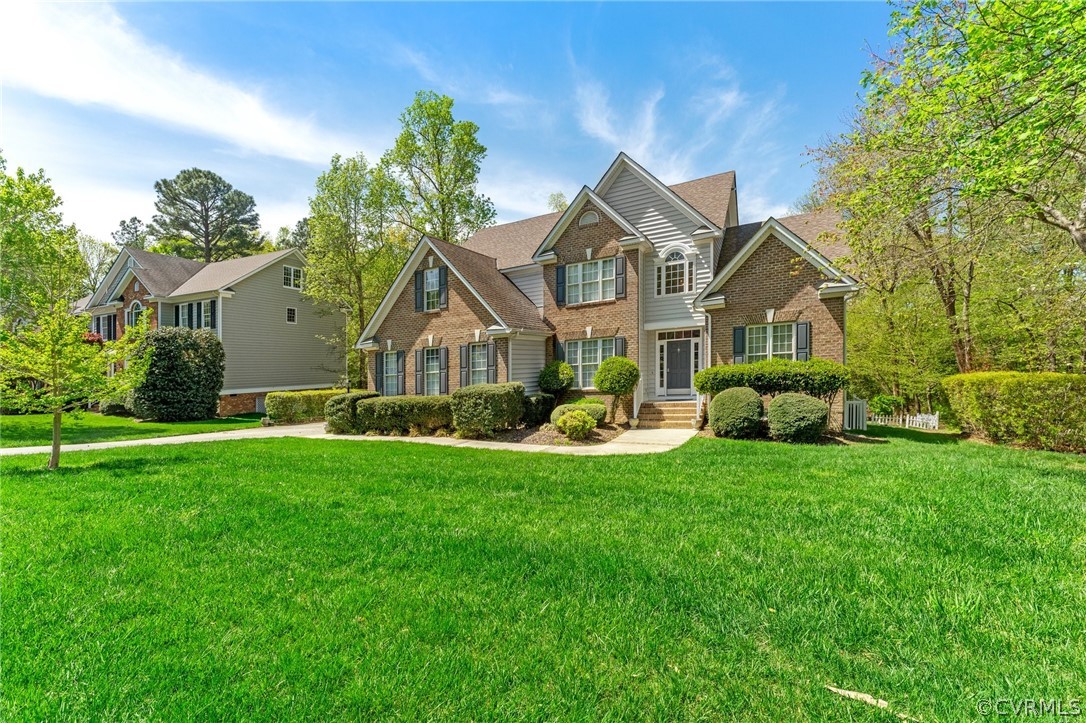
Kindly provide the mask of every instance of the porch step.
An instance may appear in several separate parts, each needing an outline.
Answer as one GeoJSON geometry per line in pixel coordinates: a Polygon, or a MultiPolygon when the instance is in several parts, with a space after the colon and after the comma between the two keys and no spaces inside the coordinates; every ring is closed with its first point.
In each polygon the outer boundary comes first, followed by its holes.
{"type": "Polygon", "coordinates": [[[666,401],[646,402],[642,403],[638,415],[640,422],[640,426],[647,428],[689,429],[697,411],[697,402],[692,400],[685,400],[681,401],[666,401]]]}

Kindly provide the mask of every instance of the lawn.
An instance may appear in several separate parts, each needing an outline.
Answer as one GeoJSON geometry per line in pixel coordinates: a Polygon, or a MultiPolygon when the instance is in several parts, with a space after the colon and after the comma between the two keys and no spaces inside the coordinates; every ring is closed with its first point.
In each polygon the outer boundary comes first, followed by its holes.
{"type": "MultiPolygon", "coordinates": [[[[201,421],[164,423],[138,421],[129,417],[110,416],[90,412],[77,414],[65,414],[62,425],[62,444],[73,444],[183,435],[258,427],[263,414],[247,414],[201,421]]],[[[52,414],[32,414],[28,415],[0,415],[0,447],[46,446],[52,443],[52,414]]]]}
{"type": "Polygon", "coordinates": [[[943,436],[884,431],[884,443],[812,447],[698,438],[668,455],[582,458],[380,442],[284,439],[123,449],[66,455],[59,473],[43,473],[44,456],[3,459],[3,719],[617,719],[896,720],[886,712],[838,697],[824,686],[861,691],[889,701],[893,710],[927,721],[974,719],[979,700],[1001,698],[1074,699],[1086,694],[1086,457],[986,447],[943,436]]]}

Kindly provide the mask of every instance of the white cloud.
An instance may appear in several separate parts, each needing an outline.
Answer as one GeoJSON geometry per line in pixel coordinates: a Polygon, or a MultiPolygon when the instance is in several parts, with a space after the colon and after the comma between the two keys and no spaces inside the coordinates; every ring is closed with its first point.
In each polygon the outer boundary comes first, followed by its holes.
{"type": "Polygon", "coordinates": [[[8,30],[0,51],[0,69],[6,85],[80,105],[93,105],[226,141],[242,150],[316,164],[326,163],[333,153],[360,147],[358,142],[317,126],[314,119],[295,117],[272,108],[256,91],[238,86],[195,67],[176,54],[141,38],[109,5],[77,4],[16,3],[7,7],[8,30]]]}
{"type": "Polygon", "coordinates": [[[507,159],[494,159],[484,169],[479,186],[481,192],[491,198],[499,213],[498,221],[502,223],[548,213],[547,201],[551,193],[562,191],[570,201],[583,184],[520,165],[507,159]]]}

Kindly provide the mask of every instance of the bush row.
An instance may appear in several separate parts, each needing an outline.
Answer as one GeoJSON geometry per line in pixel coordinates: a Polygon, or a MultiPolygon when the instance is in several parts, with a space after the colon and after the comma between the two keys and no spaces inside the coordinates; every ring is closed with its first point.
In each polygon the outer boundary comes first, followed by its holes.
{"type": "MultiPolygon", "coordinates": [[[[779,441],[798,443],[817,442],[826,431],[829,417],[829,404],[810,395],[788,392],[774,397],[768,406],[767,417],[769,436],[779,441]]],[[[714,397],[709,407],[709,426],[717,436],[740,439],[758,437],[762,432],[763,405],[761,395],[754,389],[747,387],[735,387],[724,390],[714,397]]]]}
{"type": "Polygon", "coordinates": [[[374,391],[362,391],[342,394],[331,398],[326,402],[324,415],[327,431],[334,434],[361,434],[357,416],[357,404],[362,400],[379,397],[378,393],[374,391]]]}
{"type": "Polygon", "coordinates": [[[1036,448],[1058,451],[1086,452],[1086,375],[1059,373],[989,372],[975,372],[947,377],[943,382],[951,407],[964,431],[976,434],[995,442],[1008,442],[1036,448]]]}
{"type": "Polygon", "coordinates": [[[320,390],[286,391],[268,393],[265,398],[265,407],[267,415],[273,422],[287,424],[314,421],[323,419],[326,405],[331,398],[345,393],[344,389],[326,389],[320,390]]]}
{"type": "Polygon", "coordinates": [[[452,400],[447,396],[391,396],[369,398],[358,401],[356,407],[357,433],[364,434],[369,432],[406,434],[411,433],[429,434],[437,431],[450,429],[453,424],[453,409],[452,400]]]}
{"type": "Polygon", "coordinates": [[[775,396],[782,393],[794,392],[816,397],[831,405],[839,392],[847,387],[850,375],[844,365],[824,359],[814,359],[807,361],[772,359],[755,363],[715,366],[700,370],[695,376],[695,389],[702,394],[716,395],[728,388],[749,387],[760,395],[775,396]]]}
{"type": "Polygon", "coordinates": [[[516,425],[524,415],[525,407],[525,387],[520,381],[496,384],[480,384],[459,388],[452,393],[452,422],[459,435],[470,437],[491,437],[495,431],[506,429],[516,425]]]}

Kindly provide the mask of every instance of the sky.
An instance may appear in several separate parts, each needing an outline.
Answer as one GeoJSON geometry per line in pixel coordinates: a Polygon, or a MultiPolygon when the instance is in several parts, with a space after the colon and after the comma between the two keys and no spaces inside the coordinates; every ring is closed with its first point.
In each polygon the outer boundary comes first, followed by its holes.
{"type": "Polygon", "coordinates": [[[44,169],[64,200],[65,219],[104,241],[125,218],[154,216],[154,182],[192,166],[212,170],[255,198],[263,229],[270,233],[305,216],[316,179],[335,153],[378,159],[399,132],[399,115],[419,90],[434,90],[454,98],[454,117],[475,122],[488,153],[481,168],[480,190],[494,201],[500,223],[547,212],[547,196],[559,190],[571,199],[583,185],[594,186],[621,150],[662,180],[672,183],[735,169],[741,223],[782,215],[810,186],[816,173],[805,151],[840,131],[857,101],[860,77],[873,52],[885,51],[890,8],[881,3],[700,3],[414,4],[203,2],[199,3],[5,3],[0,13],[0,148],[10,168],[44,169]]]}

